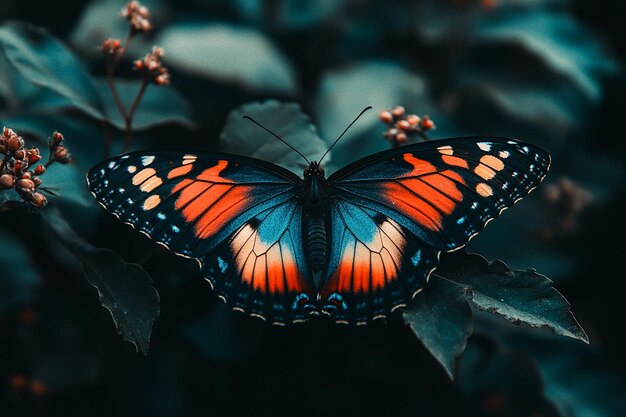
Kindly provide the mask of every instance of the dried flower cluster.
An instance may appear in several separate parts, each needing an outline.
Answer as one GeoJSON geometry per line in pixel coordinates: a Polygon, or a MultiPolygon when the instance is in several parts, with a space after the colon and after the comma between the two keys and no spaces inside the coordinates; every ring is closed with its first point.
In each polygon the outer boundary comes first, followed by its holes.
{"type": "Polygon", "coordinates": [[[546,226],[541,229],[541,237],[545,240],[550,240],[565,235],[573,230],[576,226],[580,217],[591,202],[593,198],[591,193],[578,184],[568,178],[562,177],[555,183],[546,183],[543,187],[543,196],[548,205],[546,222],[546,226]]]}
{"type": "Polygon", "coordinates": [[[134,69],[142,73],[145,78],[156,85],[165,85],[170,83],[170,75],[168,69],[164,67],[161,60],[164,54],[164,52],[162,48],[154,46],[151,53],[146,55],[143,59],[134,61],[134,69]]]}
{"type": "MultiPolygon", "coordinates": [[[[107,58],[107,82],[117,108],[124,121],[126,136],[122,152],[128,151],[132,140],[132,125],[134,116],[149,85],[163,86],[170,83],[170,74],[167,68],[163,65],[162,60],[164,53],[163,49],[155,46],[143,59],[134,60],[133,67],[142,77],[142,84],[135,98],[130,105],[122,101],[117,89],[114,77],[117,66],[127,51],[131,42],[137,34],[151,31],[153,27],[148,8],[136,1],[131,1],[122,9],[121,14],[129,23],[129,31],[127,39],[124,43],[117,39],[105,39],[99,48],[107,58]]],[[[111,139],[109,134],[105,140],[105,157],[109,156],[111,139]]]]}
{"type": "Polygon", "coordinates": [[[105,55],[114,56],[121,52],[122,46],[121,41],[117,39],[109,39],[111,38],[104,40],[101,46],[101,50],[105,55]]]}
{"type": "Polygon", "coordinates": [[[131,1],[121,10],[121,14],[129,23],[132,31],[137,32],[149,32],[153,27],[150,17],[150,13],[148,9],[136,1],[131,1]]]}
{"type": "Polygon", "coordinates": [[[22,199],[38,207],[44,207],[47,203],[45,196],[38,190],[42,182],[40,178],[52,163],[57,162],[64,164],[71,162],[71,157],[67,150],[62,144],[64,138],[61,133],[55,131],[49,143],[49,158],[45,164],[36,164],[42,159],[38,148],[26,148],[23,138],[18,135],[11,129],[5,127],[0,138],[0,152],[2,159],[0,166],[0,191],[5,191],[11,189],[15,190],[22,199]]]}
{"type": "Polygon", "coordinates": [[[390,110],[384,110],[379,113],[379,119],[383,122],[388,125],[388,130],[384,133],[384,137],[390,141],[394,147],[399,146],[408,142],[410,138],[419,135],[423,140],[427,140],[426,132],[436,128],[434,123],[427,115],[420,117],[414,114],[406,114],[404,106],[397,106],[390,110]]]}

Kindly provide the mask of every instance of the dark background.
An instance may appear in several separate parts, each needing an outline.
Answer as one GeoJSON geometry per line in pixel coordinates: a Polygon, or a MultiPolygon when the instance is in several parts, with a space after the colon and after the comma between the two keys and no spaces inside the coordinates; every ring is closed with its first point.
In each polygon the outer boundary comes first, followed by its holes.
{"type": "MultiPolygon", "coordinates": [[[[389,324],[356,328],[336,326],[321,320],[300,326],[279,329],[233,312],[218,301],[192,262],[170,255],[105,212],[85,193],[84,172],[103,157],[103,124],[71,106],[57,106],[14,79],[12,68],[0,65],[0,81],[20,88],[0,89],[0,120],[39,146],[54,129],[62,130],[75,161],[71,166],[58,166],[45,175],[58,179],[59,197],[50,200],[80,236],[95,246],[113,249],[127,261],[141,264],[151,276],[161,296],[161,314],[154,326],[149,355],[143,356],[118,336],[108,312],[99,304],[97,291],[84,280],[81,265],[59,242],[36,210],[15,209],[0,211],[0,416],[344,415],[515,416],[626,416],[626,364],[623,333],[623,296],[626,285],[623,272],[625,127],[623,120],[626,3],[618,0],[583,0],[310,1],[266,0],[150,2],[156,30],[138,40],[120,66],[119,77],[133,79],[129,58],[144,55],[152,44],[165,40],[166,62],[172,73],[172,87],[145,100],[155,108],[136,135],[133,148],[220,149],[219,134],[230,111],[247,102],[272,98],[298,102],[318,127],[321,138],[331,142],[362,108],[372,104],[376,110],[402,104],[410,112],[431,115],[438,127],[431,137],[484,134],[518,137],[545,147],[553,156],[553,168],[541,189],[495,222],[469,245],[469,250],[505,262],[513,268],[534,268],[551,278],[572,305],[572,311],[590,336],[590,345],[552,335],[546,330],[517,326],[476,311],[475,333],[460,361],[453,383],[397,315],[389,324]],[[209,30],[222,24],[224,38],[185,35],[184,29],[209,30]],[[218,52],[220,45],[241,53],[237,62],[218,52]]],[[[105,37],[124,37],[124,23],[116,14],[124,2],[52,2],[2,0],[0,20],[21,20],[43,27],[64,42],[95,78],[104,76],[104,61],[97,48],[105,37]]],[[[358,124],[332,154],[333,168],[388,145],[381,137],[384,127],[372,114],[358,124]]],[[[121,148],[123,133],[113,128],[115,153],[121,148]]]]}

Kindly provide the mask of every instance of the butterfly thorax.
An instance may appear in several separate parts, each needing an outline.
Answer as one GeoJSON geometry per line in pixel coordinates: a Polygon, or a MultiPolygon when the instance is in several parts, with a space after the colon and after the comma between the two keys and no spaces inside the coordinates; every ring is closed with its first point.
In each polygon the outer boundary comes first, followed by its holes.
{"type": "Polygon", "coordinates": [[[305,226],[304,235],[306,240],[309,265],[313,273],[321,272],[326,264],[327,250],[327,234],[326,230],[327,208],[327,182],[325,178],[323,168],[316,162],[311,162],[309,166],[304,171],[304,214],[303,225],[305,226]]]}

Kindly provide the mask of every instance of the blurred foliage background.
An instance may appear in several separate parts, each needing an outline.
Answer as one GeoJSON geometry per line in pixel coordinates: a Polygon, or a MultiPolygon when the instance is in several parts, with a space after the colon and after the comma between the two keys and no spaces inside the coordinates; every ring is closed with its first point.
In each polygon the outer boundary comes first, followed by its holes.
{"type": "MultiPolygon", "coordinates": [[[[251,101],[275,99],[298,102],[325,141],[331,142],[365,105],[379,110],[402,104],[410,113],[429,114],[438,126],[431,138],[482,134],[516,137],[542,146],[553,155],[553,167],[544,185],[470,243],[469,250],[518,268],[534,268],[554,280],[589,335],[590,346],[475,312],[475,330],[452,381],[398,317],[387,324],[350,329],[321,321],[289,328],[275,328],[234,313],[215,297],[193,263],[167,253],[104,211],[89,195],[83,175],[103,157],[105,137],[111,135],[114,155],[123,147],[124,127],[105,84],[105,60],[98,48],[106,37],[125,38],[128,26],[119,16],[120,0],[43,2],[34,0],[3,0],[0,6],[0,122],[18,131],[30,145],[46,149],[45,141],[54,129],[63,132],[74,163],[49,169],[45,184],[56,191],[43,217],[35,210],[4,205],[0,213],[0,416],[36,416],[318,415],[557,416],[626,416],[626,363],[622,331],[625,282],[620,258],[624,248],[625,158],[623,113],[626,3],[618,0],[385,0],[214,0],[146,1],[156,29],[134,40],[118,71],[123,99],[130,100],[139,86],[130,64],[156,44],[164,48],[172,86],[149,88],[135,120],[133,149],[254,150],[254,143],[239,148],[236,137],[220,134],[230,112],[251,101]],[[81,267],[93,247],[111,249],[106,255],[141,265],[151,276],[160,295],[160,309],[147,356],[136,353],[134,345],[123,342],[81,267]],[[76,235],[70,243],[57,239],[71,227],[76,235]]],[[[333,152],[330,169],[389,146],[373,111],[354,126],[333,152]]],[[[275,161],[290,163],[294,155],[272,149],[275,161]]],[[[241,132],[254,132],[242,120],[241,132]]]]}

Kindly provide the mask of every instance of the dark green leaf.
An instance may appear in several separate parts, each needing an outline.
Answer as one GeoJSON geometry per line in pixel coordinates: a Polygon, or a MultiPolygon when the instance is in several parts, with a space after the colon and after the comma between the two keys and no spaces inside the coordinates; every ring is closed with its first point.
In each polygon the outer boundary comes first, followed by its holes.
{"type": "Polygon", "coordinates": [[[431,277],[428,286],[417,295],[409,307],[405,309],[403,316],[405,323],[409,325],[417,337],[445,369],[450,378],[454,378],[454,371],[456,360],[463,352],[473,329],[471,307],[468,300],[470,289],[440,277],[431,277]]]}
{"type": "Polygon", "coordinates": [[[380,62],[367,62],[339,71],[327,73],[322,80],[319,93],[315,105],[315,119],[319,122],[320,135],[329,144],[333,142],[365,106],[371,105],[373,109],[366,113],[352,126],[333,150],[334,166],[340,167],[352,161],[389,148],[389,144],[382,136],[387,127],[378,120],[378,112],[384,109],[402,105],[410,112],[422,115],[427,112],[438,126],[432,137],[452,136],[458,131],[443,115],[437,112],[436,107],[431,101],[425,80],[421,76],[409,72],[398,65],[380,62]]]}
{"type": "Polygon", "coordinates": [[[13,68],[29,81],[34,84],[53,91],[68,100],[76,107],[93,117],[102,118],[100,97],[97,89],[86,69],[78,59],[57,39],[44,30],[21,22],[11,22],[0,27],[0,46],[13,68]]]}
{"type": "MultiPolygon", "coordinates": [[[[193,123],[190,119],[190,112],[189,105],[176,89],[170,86],[158,86],[150,85],[145,92],[133,119],[133,130],[140,130],[168,123],[174,123],[193,128],[193,123]]],[[[98,86],[104,103],[105,113],[109,121],[121,130],[125,130],[125,124],[114,101],[113,97],[106,80],[98,80],[98,86]]],[[[128,112],[141,86],[141,80],[132,81],[117,79],[115,81],[118,93],[128,112]]]]}
{"type": "Polygon", "coordinates": [[[550,9],[530,8],[524,10],[512,9],[503,9],[498,13],[483,14],[471,34],[470,39],[474,40],[512,44],[520,44],[531,53],[539,57],[554,71],[570,79],[576,87],[586,94],[589,98],[598,101],[601,97],[600,77],[617,71],[617,63],[607,52],[598,41],[568,14],[550,9]]]}
{"type": "Polygon", "coordinates": [[[467,410],[482,410],[482,413],[473,415],[519,417],[535,416],[552,417],[564,417],[557,410],[545,391],[542,376],[533,360],[523,352],[504,348],[483,337],[474,337],[469,344],[465,353],[458,363],[457,372],[457,388],[465,399],[465,405],[467,410]]]}
{"type": "Polygon", "coordinates": [[[472,302],[480,309],[501,315],[508,320],[515,323],[525,323],[535,327],[546,327],[557,334],[574,338],[588,343],[588,338],[570,311],[570,303],[554,288],[551,280],[531,269],[527,270],[512,271],[501,261],[488,262],[479,255],[466,253],[462,251],[449,254],[442,258],[441,265],[433,272],[433,276],[439,276],[472,288],[472,302]]]}
{"type": "MultiPolygon", "coordinates": [[[[220,135],[223,151],[254,157],[278,164],[292,170],[299,175],[307,164],[301,156],[267,132],[249,120],[243,119],[244,115],[250,116],[268,129],[275,133],[299,151],[311,161],[318,160],[326,150],[327,146],[324,141],[320,139],[314,126],[296,103],[285,103],[271,100],[261,103],[255,102],[244,105],[234,110],[229,114],[227,122],[220,135]]],[[[330,161],[329,154],[324,161],[330,161]]]]}
{"type": "Polygon", "coordinates": [[[296,79],[290,63],[263,33],[250,28],[236,27],[220,23],[208,23],[202,24],[186,23],[169,27],[162,32],[156,43],[166,50],[165,63],[183,71],[203,77],[238,84],[247,89],[269,91],[285,94],[294,94],[297,90],[296,79]]]}
{"type": "Polygon", "coordinates": [[[549,333],[529,331],[525,332],[516,331],[490,314],[479,312],[475,316],[475,334],[488,336],[509,347],[522,350],[532,357],[541,373],[545,387],[545,396],[550,399],[561,412],[561,415],[571,417],[621,417],[626,415],[626,405],[621,394],[626,390],[626,386],[615,365],[607,360],[606,353],[601,348],[580,344],[573,340],[559,337],[549,333]]]}
{"type": "Polygon", "coordinates": [[[110,250],[97,248],[92,246],[77,235],[58,211],[50,207],[44,211],[46,219],[60,240],[79,260],[83,265],[86,278],[90,284],[97,288],[102,305],[110,311],[118,331],[126,341],[133,343],[137,349],[147,355],[149,347],[150,336],[153,324],[159,314],[159,296],[149,275],[138,265],[124,262],[119,255],[110,250]]]}
{"type": "Polygon", "coordinates": [[[32,300],[41,283],[40,277],[27,250],[17,238],[6,230],[0,230],[0,264],[4,270],[0,275],[0,316],[6,312],[32,300]]]}

